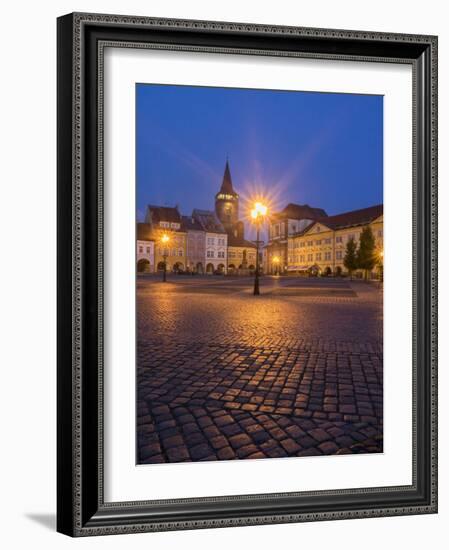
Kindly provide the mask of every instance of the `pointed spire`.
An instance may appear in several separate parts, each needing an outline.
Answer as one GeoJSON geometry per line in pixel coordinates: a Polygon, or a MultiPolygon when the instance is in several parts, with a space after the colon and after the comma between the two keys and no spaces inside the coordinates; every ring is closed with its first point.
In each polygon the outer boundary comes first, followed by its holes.
{"type": "Polygon", "coordinates": [[[230,194],[235,194],[232,183],[232,180],[230,171],[228,157],[226,160],[226,164],[222,183],[220,191],[221,193],[230,194]]]}

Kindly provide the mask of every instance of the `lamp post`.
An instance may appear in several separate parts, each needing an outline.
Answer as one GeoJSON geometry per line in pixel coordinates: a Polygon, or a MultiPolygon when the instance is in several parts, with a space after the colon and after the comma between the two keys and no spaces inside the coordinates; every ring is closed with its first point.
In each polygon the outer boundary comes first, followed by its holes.
{"type": "Polygon", "coordinates": [[[259,202],[256,202],[253,209],[251,211],[251,217],[256,226],[256,266],[254,282],[254,288],[253,295],[260,295],[259,282],[259,244],[260,226],[263,219],[267,213],[267,206],[259,202]]]}
{"type": "Polygon", "coordinates": [[[168,256],[167,251],[166,244],[170,241],[170,237],[166,234],[163,234],[161,238],[161,242],[164,247],[163,250],[163,278],[163,282],[166,282],[166,276],[167,256],[168,256]]]}

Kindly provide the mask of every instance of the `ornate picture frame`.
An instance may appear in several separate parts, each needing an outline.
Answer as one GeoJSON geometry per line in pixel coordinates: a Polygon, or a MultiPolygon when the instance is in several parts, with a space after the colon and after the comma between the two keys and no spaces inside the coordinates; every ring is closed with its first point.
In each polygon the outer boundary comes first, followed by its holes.
{"type": "Polygon", "coordinates": [[[58,472],[57,531],[72,536],[82,536],[356,518],[431,513],[437,513],[437,38],[432,36],[305,28],[76,13],[58,18],[58,380],[58,472]],[[167,50],[217,52],[227,55],[240,54],[409,64],[413,71],[413,303],[413,437],[413,480],[412,485],[332,490],[155,500],[150,493],[146,501],[104,502],[104,488],[103,269],[103,122],[104,48],[109,45],[126,48],[155,48],[167,50]]]}

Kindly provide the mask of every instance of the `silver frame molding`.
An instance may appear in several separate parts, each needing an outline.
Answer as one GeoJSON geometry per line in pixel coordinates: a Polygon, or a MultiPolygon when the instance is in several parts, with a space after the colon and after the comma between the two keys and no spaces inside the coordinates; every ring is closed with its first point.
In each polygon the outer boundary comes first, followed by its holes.
{"type": "Polygon", "coordinates": [[[437,37],[383,33],[124,16],[75,13],[58,18],[58,526],[58,531],[73,536],[81,536],[326,520],[431,513],[437,513],[437,37]],[[413,71],[413,338],[413,484],[409,486],[294,493],[247,495],[154,501],[104,503],[103,492],[103,60],[105,47],[162,49],[219,53],[226,55],[284,56],[412,64],[413,71]]]}

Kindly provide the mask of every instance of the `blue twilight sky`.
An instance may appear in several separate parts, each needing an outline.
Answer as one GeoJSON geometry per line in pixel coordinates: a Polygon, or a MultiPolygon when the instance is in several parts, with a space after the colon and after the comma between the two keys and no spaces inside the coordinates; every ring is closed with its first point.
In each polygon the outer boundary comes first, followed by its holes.
{"type": "Polygon", "coordinates": [[[274,209],[280,209],[292,202],[324,208],[329,215],[366,207],[383,202],[383,96],[202,87],[137,84],[136,91],[137,220],[142,221],[147,204],[178,205],[182,214],[190,214],[193,208],[214,209],[214,194],[219,190],[227,156],[229,160],[234,187],[243,199],[240,209],[245,210],[244,199],[256,193],[267,197],[274,209]]]}

